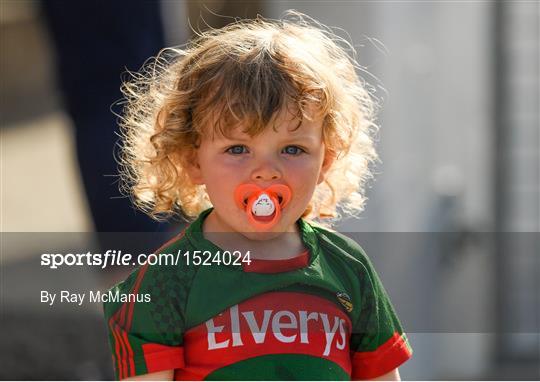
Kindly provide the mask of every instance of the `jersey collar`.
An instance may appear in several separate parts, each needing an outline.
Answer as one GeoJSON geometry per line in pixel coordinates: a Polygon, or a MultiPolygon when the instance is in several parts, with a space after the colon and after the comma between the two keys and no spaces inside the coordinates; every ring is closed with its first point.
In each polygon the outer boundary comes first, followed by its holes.
{"type": "MultiPolygon", "coordinates": [[[[311,225],[303,219],[299,219],[297,223],[302,241],[307,249],[307,250],[295,258],[282,260],[271,260],[251,259],[251,264],[236,265],[232,264],[224,266],[232,267],[245,272],[266,273],[279,273],[297,270],[310,266],[315,260],[318,255],[319,250],[317,237],[311,225]]],[[[225,251],[204,237],[202,226],[205,219],[214,208],[210,208],[200,213],[197,219],[186,229],[186,236],[193,248],[203,251],[209,251],[214,254],[218,252],[222,253],[225,251]]]]}

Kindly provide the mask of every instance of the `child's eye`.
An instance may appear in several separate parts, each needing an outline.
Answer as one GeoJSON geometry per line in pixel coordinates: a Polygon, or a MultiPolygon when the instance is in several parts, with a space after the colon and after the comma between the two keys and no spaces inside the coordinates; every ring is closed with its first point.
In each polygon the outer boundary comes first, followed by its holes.
{"type": "Polygon", "coordinates": [[[291,146],[288,146],[283,149],[283,152],[286,154],[295,156],[305,152],[303,149],[297,146],[291,146]]]}
{"type": "Polygon", "coordinates": [[[241,145],[236,145],[228,148],[227,148],[226,152],[235,155],[239,155],[247,152],[247,148],[245,146],[241,145]]]}

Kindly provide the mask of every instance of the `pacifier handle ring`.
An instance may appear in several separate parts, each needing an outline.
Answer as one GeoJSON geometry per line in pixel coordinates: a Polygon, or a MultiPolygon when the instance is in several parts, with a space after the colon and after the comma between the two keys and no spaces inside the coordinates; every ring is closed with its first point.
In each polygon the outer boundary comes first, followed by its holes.
{"type": "Polygon", "coordinates": [[[281,216],[281,209],[285,207],[290,201],[292,197],[290,189],[288,186],[281,184],[276,184],[264,189],[254,184],[242,184],[236,188],[234,195],[235,202],[238,208],[246,212],[249,221],[256,229],[264,231],[269,229],[277,223],[281,216]],[[271,200],[274,205],[274,217],[270,221],[265,223],[258,221],[253,213],[252,208],[254,203],[262,194],[266,194],[271,200]]]}
{"type": "Polygon", "coordinates": [[[258,229],[264,231],[270,228],[275,225],[281,216],[281,208],[277,199],[274,195],[270,195],[264,190],[259,193],[252,195],[248,201],[246,210],[248,217],[248,219],[253,226],[258,229]],[[268,222],[264,223],[257,220],[254,216],[251,207],[261,194],[266,194],[268,195],[274,204],[275,208],[274,216],[272,220],[268,222]]]}

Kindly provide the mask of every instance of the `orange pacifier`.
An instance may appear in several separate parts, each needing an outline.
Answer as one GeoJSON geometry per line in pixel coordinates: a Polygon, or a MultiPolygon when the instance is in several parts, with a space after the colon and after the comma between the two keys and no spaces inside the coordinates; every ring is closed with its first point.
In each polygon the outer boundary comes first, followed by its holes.
{"type": "Polygon", "coordinates": [[[279,220],[281,215],[281,211],[288,203],[291,199],[291,191],[288,186],[281,184],[276,184],[264,189],[254,184],[241,184],[236,188],[234,196],[235,201],[238,207],[247,213],[248,220],[257,230],[264,231],[271,229],[279,220]]]}

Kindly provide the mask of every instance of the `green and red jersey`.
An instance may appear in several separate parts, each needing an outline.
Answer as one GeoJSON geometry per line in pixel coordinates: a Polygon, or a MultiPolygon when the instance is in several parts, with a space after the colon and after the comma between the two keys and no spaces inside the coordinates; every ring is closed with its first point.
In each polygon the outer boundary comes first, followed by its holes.
{"type": "MultiPolygon", "coordinates": [[[[135,270],[126,280],[112,288],[110,292],[124,294],[149,294],[151,301],[110,302],[104,303],[115,372],[118,379],[172,369],[176,380],[292,380],[296,379],[319,380],[369,379],[388,373],[411,357],[412,351],[387,295],[371,263],[358,244],[345,236],[299,219],[298,224],[301,237],[307,250],[298,257],[285,260],[263,260],[251,259],[251,263],[194,265],[181,256],[182,264],[161,266],[144,265],[135,270]]],[[[212,209],[203,212],[183,233],[160,249],[159,253],[173,253],[199,250],[216,252],[221,250],[202,235],[202,222],[212,209]]]]}

